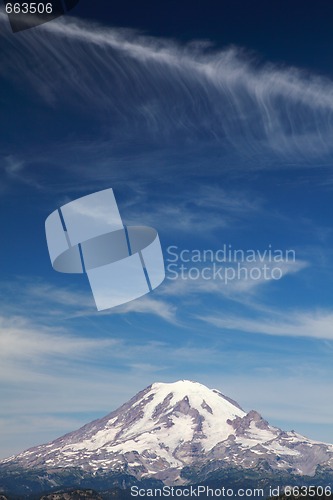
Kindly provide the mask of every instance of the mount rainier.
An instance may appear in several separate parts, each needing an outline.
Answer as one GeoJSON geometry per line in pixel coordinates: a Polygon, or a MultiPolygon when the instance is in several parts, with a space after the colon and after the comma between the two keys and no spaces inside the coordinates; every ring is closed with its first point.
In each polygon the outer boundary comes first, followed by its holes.
{"type": "Polygon", "coordinates": [[[166,485],[183,485],[207,480],[216,474],[231,468],[244,471],[261,471],[292,476],[315,476],[320,469],[333,478],[333,445],[314,441],[292,431],[286,432],[270,425],[255,411],[246,412],[234,401],[217,390],[212,390],[196,382],[182,380],[174,383],[155,383],[140,392],[118,409],[103,418],[94,421],[49,443],[34,447],[0,462],[0,488],[2,475],[15,471],[47,471],[48,474],[61,471],[79,470],[92,477],[108,474],[124,474],[138,481],[155,480],[166,485]]]}

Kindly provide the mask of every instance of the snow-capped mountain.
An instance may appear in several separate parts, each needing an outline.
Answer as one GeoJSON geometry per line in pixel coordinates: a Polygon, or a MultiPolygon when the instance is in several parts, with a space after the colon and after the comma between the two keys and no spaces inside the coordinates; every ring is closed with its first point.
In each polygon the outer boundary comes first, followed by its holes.
{"type": "Polygon", "coordinates": [[[218,391],[210,389],[196,382],[183,380],[173,383],[156,383],[146,388],[114,412],[50,443],[35,447],[1,462],[0,466],[13,465],[25,468],[59,468],[79,467],[86,471],[123,471],[140,479],[151,478],[162,480],[166,484],[183,484],[187,481],[181,475],[182,468],[190,466],[198,467],[217,461],[220,467],[237,466],[245,469],[254,467],[264,461],[274,470],[307,475],[314,474],[318,465],[333,469],[333,445],[313,441],[293,432],[285,432],[270,425],[254,410],[246,414],[238,404],[218,391]]]}

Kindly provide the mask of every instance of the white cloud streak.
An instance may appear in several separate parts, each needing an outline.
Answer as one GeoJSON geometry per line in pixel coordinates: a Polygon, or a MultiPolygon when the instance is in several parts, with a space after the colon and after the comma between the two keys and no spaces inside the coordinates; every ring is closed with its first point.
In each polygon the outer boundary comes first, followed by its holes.
{"type": "Polygon", "coordinates": [[[28,320],[23,317],[10,317],[0,316],[0,356],[2,366],[12,360],[18,359],[31,362],[44,356],[62,358],[60,357],[68,355],[81,360],[93,350],[104,350],[102,349],[113,347],[116,342],[112,340],[79,337],[69,334],[61,329],[41,327],[38,328],[28,320]]]}
{"type": "MultiPolygon", "coordinates": [[[[107,28],[71,19],[62,19],[14,36],[7,31],[2,56],[1,75],[23,84],[28,83],[51,105],[68,101],[85,104],[90,113],[92,108],[112,110],[114,123],[123,124],[119,131],[119,138],[125,133],[144,135],[143,129],[158,140],[176,138],[180,132],[188,136],[214,139],[219,143],[234,147],[243,155],[250,157],[256,152],[273,151],[289,160],[296,155],[304,162],[309,157],[331,152],[333,125],[333,86],[331,81],[293,68],[283,68],[271,65],[258,65],[238,49],[213,50],[201,43],[182,46],[172,41],[145,37],[128,30],[107,28]]],[[[2,12],[0,21],[5,33],[6,17],[2,12]]]]}
{"type": "Polygon", "coordinates": [[[234,330],[251,333],[278,336],[303,337],[318,339],[322,339],[333,340],[333,312],[325,310],[317,310],[315,311],[297,311],[278,313],[271,310],[271,317],[263,316],[255,319],[244,317],[228,315],[217,315],[213,314],[204,316],[200,316],[200,319],[216,327],[226,330],[234,330]]]}
{"type": "MultiPolygon", "coordinates": [[[[175,296],[180,297],[203,294],[212,294],[237,301],[244,300],[248,302],[250,295],[255,295],[258,291],[262,287],[276,284],[280,279],[284,279],[289,275],[293,275],[307,268],[309,264],[305,261],[299,260],[278,262],[274,263],[267,260],[257,261],[252,263],[244,262],[239,263],[240,268],[238,270],[237,263],[232,262],[220,263],[216,262],[212,263],[179,262],[175,263],[171,261],[166,260],[167,277],[166,286],[161,289],[162,296],[175,296]],[[207,274],[202,272],[205,267],[208,271],[208,275],[213,279],[204,279],[207,274]],[[269,270],[266,273],[263,271],[264,265],[269,270]],[[213,278],[215,271],[217,278],[213,278]],[[185,266],[182,272],[181,265],[185,266]],[[279,276],[278,280],[272,277],[279,276]],[[221,269],[220,275],[217,271],[221,269]],[[227,270],[232,270],[232,273],[227,270]]],[[[166,259],[170,257],[166,253],[166,259]]]]}
{"type": "Polygon", "coordinates": [[[165,300],[160,294],[156,292],[125,304],[102,312],[97,312],[95,304],[88,283],[86,293],[67,287],[57,287],[44,281],[38,280],[34,283],[24,280],[19,280],[16,282],[2,284],[2,310],[8,315],[12,317],[19,317],[22,307],[27,308],[34,311],[34,317],[38,319],[41,323],[49,324],[51,319],[56,318],[58,322],[65,319],[73,318],[103,316],[129,314],[127,313],[149,314],[168,322],[176,324],[176,307],[165,300]],[[12,300],[15,294],[16,300],[12,300]]]}

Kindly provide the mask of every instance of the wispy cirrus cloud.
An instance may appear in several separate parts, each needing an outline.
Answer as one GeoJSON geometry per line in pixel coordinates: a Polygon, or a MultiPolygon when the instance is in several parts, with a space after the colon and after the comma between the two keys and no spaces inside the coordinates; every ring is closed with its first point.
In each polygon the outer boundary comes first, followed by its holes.
{"type": "Polygon", "coordinates": [[[295,337],[306,337],[316,339],[322,339],[333,340],[333,312],[329,310],[320,309],[312,311],[286,311],[282,312],[271,309],[269,316],[263,315],[254,319],[252,317],[217,314],[200,315],[198,318],[207,323],[224,330],[245,332],[255,334],[260,334],[276,336],[295,337]]]}
{"type": "MultiPolygon", "coordinates": [[[[132,313],[147,314],[151,314],[160,318],[173,324],[178,324],[177,316],[176,315],[177,307],[167,301],[163,300],[160,298],[156,299],[146,295],[138,300],[132,301],[119,307],[115,313],[122,314],[132,313]]],[[[109,310],[109,314],[113,314],[113,310],[109,310]]]]}
{"type": "Polygon", "coordinates": [[[46,327],[41,324],[34,323],[23,316],[0,316],[0,355],[2,367],[10,360],[20,359],[33,363],[34,359],[45,357],[53,357],[70,356],[73,358],[82,359],[87,353],[91,353],[92,349],[99,350],[108,347],[113,347],[115,342],[109,339],[97,340],[93,338],[86,338],[73,335],[61,328],[51,327],[46,327]]]}
{"type": "Polygon", "coordinates": [[[191,255],[191,250],[185,249],[187,261],[183,262],[180,258],[175,262],[175,256],[180,257],[182,249],[172,245],[166,253],[167,285],[161,291],[161,295],[178,297],[205,294],[211,294],[233,300],[240,301],[248,301],[250,297],[254,297],[261,288],[267,286],[272,286],[286,277],[300,272],[309,266],[308,262],[300,260],[290,261],[286,260],[276,263],[266,260],[251,262],[212,262],[208,261],[199,263],[195,261],[187,260],[191,255]]]}
{"type": "MultiPolygon", "coordinates": [[[[202,176],[242,176],[246,173],[271,169],[326,166],[328,170],[319,182],[324,182],[330,177],[333,124],[333,84],[331,80],[297,69],[261,63],[243,50],[234,47],[221,49],[199,42],[183,45],[172,40],[154,38],[124,29],[114,29],[88,22],[64,18],[15,36],[10,32],[7,16],[0,11],[1,39],[0,78],[11,83],[14,92],[30,89],[32,99],[47,112],[58,110],[54,119],[62,130],[62,110],[71,113],[73,131],[54,140],[51,127],[47,139],[47,148],[44,143],[4,145],[1,152],[4,167],[2,183],[20,183],[38,189],[66,193],[90,191],[116,184],[134,190],[150,183],[160,183],[160,189],[180,190],[187,184],[189,175],[199,183],[202,176]],[[84,124],[83,136],[88,140],[83,140],[80,127],[84,124]],[[85,127],[89,121],[89,135],[85,127]]],[[[181,229],[200,223],[201,219],[190,207],[182,206],[182,211],[162,202],[156,216],[166,215],[164,221],[178,218],[181,229]]],[[[225,219],[213,215],[205,221],[215,227],[224,227],[225,219]]],[[[223,207],[223,198],[218,199],[210,187],[211,210],[214,198],[223,207]]],[[[229,199],[229,209],[237,210],[237,204],[229,199]]],[[[245,200],[238,206],[254,208],[245,200]]],[[[37,136],[40,124],[37,116],[35,122],[37,136]]],[[[206,209],[197,198],[197,208],[206,209]]]]}
{"type": "MultiPolygon", "coordinates": [[[[296,69],[260,64],[235,47],[219,50],[202,43],[194,43],[183,46],[174,41],[149,37],[124,29],[113,29],[72,19],[62,19],[13,37],[6,29],[7,17],[0,12],[0,21],[4,31],[1,72],[3,77],[29,84],[50,106],[70,100],[71,104],[84,102],[87,108],[110,109],[113,114],[113,122],[120,124],[118,139],[126,132],[126,137],[148,133],[151,141],[154,137],[167,142],[177,136],[215,140],[218,144],[237,149],[249,159],[258,152],[274,152],[288,160],[297,158],[305,163],[309,155],[320,156],[331,151],[330,138],[333,128],[333,86],[331,81],[296,69]]],[[[265,168],[262,160],[252,163],[257,168],[265,168]]]]}
{"type": "Polygon", "coordinates": [[[49,324],[50,318],[55,319],[59,322],[70,319],[88,317],[120,315],[132,313],[151,315],[162,320],[173,324],[177,323],[176,313],[177,307],[173,304],[165,300],[161,294],[147,295],[123,305],[101,312],[97,312],[93,298],[87,282],[86,293],[79,289],[72,287],[64,286],[60,287],[40,279],[33,282],[26,279],[19,279],[10,283],[2,283],[0,289],[2,297],[2,311],[13,317],[20,317],[22,309],[33,311],[34,318],[38,319],[41,324],[49,324]]]}
{"type": "Polygon", "coordinates": [[[212,231],[219,230],[237,223],[241,224],[260,215],[264,212],[264,200],[258,196],[240,189],[227,190],[219,186],[211,186],[203,183],[199,186],[183,187],[181,191],[174,189],[170,192],[167,186],[165,193],[161,192],[157,198],[152,192],[148,197],[147,192],[142,192],[129,203],[125,203],[123,210],[128,224],[141,224],[143,219],[147,225],[162,228],[166,233],[171,231],[173,235],[185,233],[202,232],[203,237],[210,235],[212,231]]]}

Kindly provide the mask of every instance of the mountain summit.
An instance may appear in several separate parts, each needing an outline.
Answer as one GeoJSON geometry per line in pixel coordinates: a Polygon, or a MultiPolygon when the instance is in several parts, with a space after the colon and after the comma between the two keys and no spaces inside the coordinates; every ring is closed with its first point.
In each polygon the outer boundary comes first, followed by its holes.
{"type": "Polygon", "coordinates": [[[46,444],[32,448],[18,455],[2,461],[0,466],[13,465],[29,469],[33,468],[78,467],[90,472],[105,471],[124,471],[140,479],[149,478],[160,479],[166,484],[181,484],[186,482],[180,473],[184,467],[199,467],[217,462],[220,468],[234,466],[246,469],[255,467],[264,462],[269,468],[296,474],[313,475],[319,465],[332,469],[333,463],[333,445],[313,441],[294,432],[286,432],[269,425],[256,411],[244,412],[238,404],[217,390],[212,390],[196,382],[182,380],[174,383],[155,383],[143,390],[118,409],[101,419],[94,421],[75,431],[46,444]]]}

